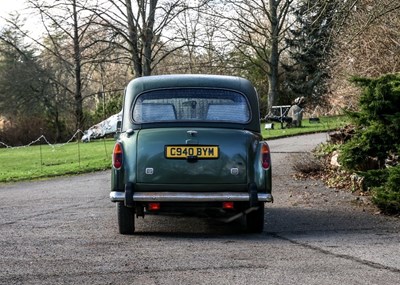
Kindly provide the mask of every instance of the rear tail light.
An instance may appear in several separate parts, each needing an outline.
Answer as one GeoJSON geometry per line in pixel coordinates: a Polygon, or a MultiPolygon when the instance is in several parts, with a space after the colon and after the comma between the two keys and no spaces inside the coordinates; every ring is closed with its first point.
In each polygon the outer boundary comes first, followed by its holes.
{"type": "Polygon", "coordinates": [[[123,153],[123,149],[121,144],[120,143],[116,143],[114,147],[113,154],[113,161],[112,159],[113,167],[116,169],[120,169],[122,165],[123,153]]]}
{"type": "Polygon", "coordinates": [[[270,150],[268,144],[265,142],[263,142],[261,148],[261,162],[262,166],[264,169],[268,169],[269,168],[271,163],[270,154],[270,150]]]}
{"type": "Polygon", "coordinates": [[[223,202],[222,208],[225,209],[234,209],[234,202],[223,202]]]}
{"type": "Polygon", "coordinates": [[[153,211],[161,210],[160,209],[160,203],[149,203],[148,206],[148,210],[153,211]]]}

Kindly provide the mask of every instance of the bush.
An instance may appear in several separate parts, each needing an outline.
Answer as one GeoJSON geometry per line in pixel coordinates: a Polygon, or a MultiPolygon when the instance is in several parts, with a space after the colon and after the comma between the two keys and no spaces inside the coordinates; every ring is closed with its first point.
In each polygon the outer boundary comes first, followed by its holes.
{"type": "Polygon", "coordinates": [[[388,169],[388,179],[384,185],[380,187],[374,188],[373,193],[373,202],[384,212],[390,214],[400,213],[400,166],[396,166],[388,169]]]}
{"type": "Polygon", "coordinates": [[[364,172],[359,173],[359,176],[362,176],[364,179],[364,186],[366,189],[370,189],[382,186],[383,182],[388,180],[389,173],[387,167],[386,169],[372,170],[371,170],[364,172]]]}
{"type": "Polygon", "coordinates": [[[346,168],[350,170],[361,170],[378,169],[384,167],[384,161],[390,152],[396,153],[400,147],[400,74],[389,74],[381,77],[377,79],[353,78],[352,81],[364,89],[360,101],[360,112],[348,112],[356,127],[356,135],[341,148],[341,154],[338,161],[346,168]],[[373,159],[377,163],[371,163],[373,159]]]}
{"type": "Polygon", "coordinates": [[[295,171],[304,175],[316,174],[320,172],[324,169],[324,165],[323,164],[320,160],[315,158],[312,154],[306,153],[302,153],[304,154],[300,154],[294,155],[292,156],[291,161],[292,167],[295,171]]]}
{"type": "Polygon", "coordinates": [[[372,189],[373,201],[384,213],[400,213],[400,165],[398,159],[400,148],[400,74],[390,74],[376,79],[358,78],[354,78],[351,80],[363,89],[359,104],[359,112],[348,112],[355,126],[355,133],[352,138],[343,144],[340,149],[339,163],[347,170],[357,172],[356,176],[363,176],[363,189],[372,189]],[[389,169],[387,165],[392,165],[389,169]]]}
{"type": "MultiPolygon", "coordinates": [[[[34,141],[43,135],[45,136],[50,143],[54,143],[60,140],[65,140],[68,136],[65,129],[65,125],[62,121],[58,123],[59,129],[53,122],[49,122],[46,118],[38,116],[26,116],[24,117],[20,117],[13,119],[11,123],[5,125],[3,129],[0,130],[0,140],[4,143],[10,146],[17,146],[26,145],[34,141]]],[[[44,143],[43,139],[40,143],[44,143]]]]}

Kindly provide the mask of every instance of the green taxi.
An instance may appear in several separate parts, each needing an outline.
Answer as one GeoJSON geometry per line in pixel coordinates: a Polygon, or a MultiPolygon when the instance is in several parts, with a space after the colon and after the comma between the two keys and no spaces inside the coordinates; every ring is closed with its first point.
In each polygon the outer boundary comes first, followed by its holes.
{"type": "Polygon", "coordinates": [[[248,80],[239,77],[210,75],[162,75],[142,77],[132,80],[126,88],[121,119],[118,125],[117,138],[113,153],[110,200],[116,204],[119,233],[132,235],[135,231],[135,219],[150,214],[187,214],[213,217],[229,222],[239,218],[244,218],[247,230],[255,234],[263,231],[265,202],[272,202],[271,185],[271,163],[269,146],[261,137],[259,102],[256,90],[248,80]]]}

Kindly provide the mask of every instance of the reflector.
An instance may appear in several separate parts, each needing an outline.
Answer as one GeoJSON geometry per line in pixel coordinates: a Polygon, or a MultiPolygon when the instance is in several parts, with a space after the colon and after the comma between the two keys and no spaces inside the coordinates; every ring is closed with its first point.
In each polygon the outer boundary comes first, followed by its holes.
{"type": "Polygon", "coordinates": [[[148,210],[153,211],[160,210],[160,203],[149,203],[148,206],[148,210]]]}
{"type": "Polygon", "coordinates": [[[223,209],[234,209],[234,202],[223,202],[223,206],[222,204],[223,209]]]}

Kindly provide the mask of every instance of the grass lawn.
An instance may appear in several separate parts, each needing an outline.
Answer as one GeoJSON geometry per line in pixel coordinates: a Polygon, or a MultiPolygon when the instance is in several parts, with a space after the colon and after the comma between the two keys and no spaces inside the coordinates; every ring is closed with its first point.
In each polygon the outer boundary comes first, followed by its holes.
{"type": "Polygon", "coordinates": [[[46,145],[35,145],[27,147],[13,148],[0,148],[0,182],[4,182],[25,180],[80,173],[107,169],[111,167],[111,157],[114,144],[114,139],[101,139],[87,143],[72,142],[67,144],[46,145]]]}
{"type": "MultiPolygon", "coordinates": [[[[111,166],[111,157],[114,144],[114,139],[102,139],[98,140],[93,140],[89,143],[85,143],[71,142],[67,144],[47,145],[35,145],[27,147],[11,148],[0,148],[0,182],[6,182],[36,179],[95,171],[109,169],[111,166]]],[[[310,123],[308,119],[302,121],[302,127],[296,128],[281,128],[280,123],[274,123],[274,129],[265,129],[265,124],[262,122],[262,134],[265,139],[270,139],[301,134],[327,131],[343,126],[348,122],[346,118],[342,117],[322,117],[319,123],[310,123]]]]}
{"type": "Polygon", "coordinates": [[[287,127],[282,128],[280,122],[274,122],[274,129],[265,129],[265,123],[262,123],[261,127],[262,129],[262,134],[265,139],[269,139],[278,138],[303,134],[321,132],[327,131],[339,128],[344,126],[350,122],[346,117],[340,116],[335,116],[333,117],[319,117],[320,121],[317,123],[308,121],[310,119],[303,119],[301,127],[293,128],[285,128],[287,127]]]}

